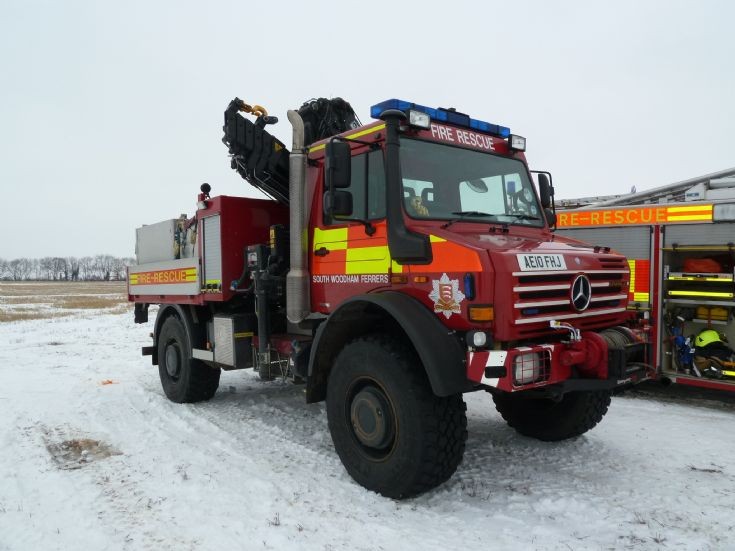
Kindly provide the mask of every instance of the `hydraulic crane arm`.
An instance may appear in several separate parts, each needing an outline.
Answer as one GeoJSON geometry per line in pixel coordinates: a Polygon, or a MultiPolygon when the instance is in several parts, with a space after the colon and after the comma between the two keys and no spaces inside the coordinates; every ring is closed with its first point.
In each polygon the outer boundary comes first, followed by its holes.
{"type": "Polygon", "coordinates": [[[223,142],[228,148],[231,158],[231,167],[252,185],[283,204],[289,204],[289,186],[288,182],[289,160],[289,152],[285,145],[265,130],[265,125],[277,123],[278,119],[269,115],[264,107],[257,105],[252,106],[235,97],[224,112],[223,142]],[[257,117],[254,123],[247,119],[240,112],[248,113],[257,117]]]}

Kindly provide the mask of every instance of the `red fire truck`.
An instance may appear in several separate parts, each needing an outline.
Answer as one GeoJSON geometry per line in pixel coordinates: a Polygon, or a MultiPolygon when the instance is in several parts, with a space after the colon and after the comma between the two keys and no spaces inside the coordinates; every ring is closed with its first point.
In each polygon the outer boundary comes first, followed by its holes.
{"type": "Polygon", "coordinates": [[[488,390],[505,420],[520,433],[551,442],[577,436],[594,427],[606,413],[613,390],[648,378],[647,327],[632,320],[628,310],[630,269],[623,255],[554,234],[553,190],[548,173],[538,173],[538,194],[524,156],[525,139],[498,125],[479,120],[451,109],[433,108],[390,99],[371,107],[372,123],[362,126],[340,100],[318,100],[287,114],[294,131],[291,151],[265,130],[277,120],[263,108],[234,99],[225,113],[224,139],[236,171],[275,200],[209,196],[210,186],[202,185],[196,214],[138,228],[136,246],[137,264],[129,268],[129,299],[135,303],[135,322],[146,322],[150,304],[159,304],[151,346],[142,349],[158,368],[165,396],[176,402],[193,402],[214,397],[222,370],[253,368],[266,380],[277,376],[305,385],[306,402],[326,401],[329,428],[337,452],[350,475],[364,487],[398,499],[415,495],[448,480],[460,463],[467,439],[464,392],[488,390]]]}
{"type": "MultiPolygon", "coordinates": [[[[735,391],[735,364],[730,356],[718,361],[710,361],[705,346],[715,340],[721,350],[727,342],[735,342],[735,322],[732,315],[735,304],[734,270],[735,264],[735,203],[725,199],[717,201],[684,201],[676,203],[620,205],[559,212],[557,219],[558,233],[626,254],[630,268],[629,309],[639,313],[648,320],[652,328],[651,359],[658,377],[678,384],[717,389],[735,391]]],[[[686,195],[701,196],[701,190],[686,195]]]]}

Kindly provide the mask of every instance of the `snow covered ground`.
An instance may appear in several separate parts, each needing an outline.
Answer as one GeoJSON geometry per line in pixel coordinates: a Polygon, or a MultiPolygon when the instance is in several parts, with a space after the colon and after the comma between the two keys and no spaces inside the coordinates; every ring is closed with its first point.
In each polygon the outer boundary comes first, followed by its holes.
{"type": "Polygon", "coordinates": [[[615,398],[607,416],[595,430],[572,442],[548,444],[521,437],[506,426],[485,393],[468,394],[469,437],[465,459],[453,479],[438,489],[410,501],[396,502],[366,491],[349,478],[332,448],[323,405],[304,405],[302,388],[278,382],[262,383],[249,372],[225,373],[215,399],[205,404],[177,405],[167,401],[160,388],[157,371],[139,352],[152,328],[132,324],[132,315],[86,312],[70,317],[0,323],[0,550],[91,549],[221,550],[226,549],[387,550],[402,549],[735,549],[735,438],[735,406],[728,402],[664,399],[647,393],[615,398]]]}

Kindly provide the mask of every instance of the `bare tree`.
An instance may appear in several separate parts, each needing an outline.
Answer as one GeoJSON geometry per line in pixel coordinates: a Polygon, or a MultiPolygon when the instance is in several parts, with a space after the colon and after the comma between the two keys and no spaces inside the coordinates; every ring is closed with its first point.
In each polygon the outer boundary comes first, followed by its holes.
{"type": "Polygon", "coordinates": [[[30,265],[30,271],[29,278],[34,280],[38,280],[42,279],[42,276],[40,268],[40,262],[38,258],[29,259],[30,265]]]}
{"type": "Polygon", "coordinates": [[[106,280],[110,280],[112,274],[113,266],[115,258],[110,255],[96,255],[94,258],[94,264],[96,279],[106,280]]]}
{"type": "Polygon", "coordinates": [[[29,260],[25,258],[11,260],[9,263],[10,276],[13,281],[20,281],[28,278],[29,273],[30,275],[31,264],[29,260]]]}
{"type": "Polygon", "coordinates": [[[53,279],[54,269],[53,259],[50,257],[44,257],[39,260],[39,266],[40,278],[43,279],[49,280],[53,279]]]}
{"type": "Polygon", "coordinates": [[[79,278],[79,260],[75,257],[67,257],[66,262],[68,269],[67,275],[67,279],[73,281],[77,281],[79,278]]]}
{"type": "Polygon", "coordinates": [[[78,260],[79,272],[79,278],[83,280],[89,280],[93,278],[93,258],[88,256],[84,256],[78,260]]]}
{"type": "Polygon", "coordinates": [[[51,261],[53,269],[53,280],[65,280],[68,273],[68,268],[67,263],[65,258],[59,257],[52,257],[51,261]]]}
{"type": "Polygon", "coordinates": [[[127,257],[115,257],[104,253],[93,257],[88,256],[79,258],[71,257],[18,258],[10,261],[0,258],[0,279],[19,281],[28,279],[39,280],[68,281],[91,280],[125,280],[126,267],[135,263],[135,259],[127,257]]]}

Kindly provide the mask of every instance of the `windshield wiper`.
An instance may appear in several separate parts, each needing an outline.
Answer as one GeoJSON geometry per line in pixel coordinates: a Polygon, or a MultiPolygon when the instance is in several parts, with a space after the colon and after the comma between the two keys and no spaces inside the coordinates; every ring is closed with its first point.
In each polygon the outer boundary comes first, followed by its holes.
{"type": "Polygon", "coordinates": [[[505,214],[501,216],[503,216],[512,217],[518,220],[542,220],[539,217],[525,214],[505,214]]]}
{"type": "Polygon", "coordinates": [[[450,213],[457,216],[457,218],[452,219],[447,222],[441,226],[442,230],[447,228],[456,222],[460,221],[470,216],[484,216],[495,217],[496,215],[484,212],[478,211],[457,211],[450,213]]]}

